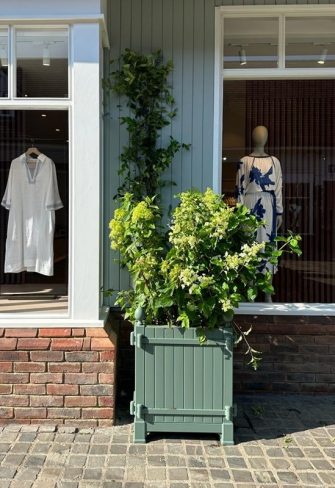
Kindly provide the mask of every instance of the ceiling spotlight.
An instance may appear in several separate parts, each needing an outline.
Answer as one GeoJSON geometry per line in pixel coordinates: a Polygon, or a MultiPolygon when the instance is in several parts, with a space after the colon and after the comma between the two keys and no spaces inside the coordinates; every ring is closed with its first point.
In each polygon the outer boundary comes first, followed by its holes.
{"type": "Polygon", "coordinates": [[[328,49],[326,48],[324,48],[320,57],[317,62],[319,64],[324,65],[327,57],[328,51],[328,49]]]}
{"type": "Polygon", "coordinates": [[[240,65],[242,66],[247,64],[246,52],[244,48],[242,46],[240,50],[239,49],[240,65]]]}
{"type": "Polygon", "coordinates": [[[0,62],[2,67],[8,67],[8,57],[7,50],[5,46],[1,46],[0,49],[0,62]]]}
{"type": "Polygon", "coordinates": [[[43,66],[50,66],[50,50],[48,45],[44,45],[43,50],[43,66]]]}
{"type": "Polygon", "coordinates": [[[47,115],[45,114],[41,114],[41,117],[47,117],[47,115]]]}
{"type": "Polygon", "coordinates": [[[56,132],[60,132],[60,129],[58,128],[55,129],[56,132]]]}

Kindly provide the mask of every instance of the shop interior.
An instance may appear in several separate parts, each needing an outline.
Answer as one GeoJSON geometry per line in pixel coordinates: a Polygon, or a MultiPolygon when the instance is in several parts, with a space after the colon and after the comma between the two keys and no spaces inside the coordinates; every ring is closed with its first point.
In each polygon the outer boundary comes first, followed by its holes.
{"type": "Polygon", "coordinates": [[[53,276],[47,276],[34,272],[24,271],[16,273],[6,273],[4,268],[9,211],[1,205],[0,210],[0,313],[16,313],[20,312],[35,313],[66,313],[68,309],[68,274],[69,220],[69,153],[68,112],[63,110],[0,110],[0,193],[2,198],[6,189],[11,161],[26,152],[29,148],[34,147],[54,161],[56,171],[59,194],[64,207],[55,211],[55,222],[53,247],[54,255],[53,276]]]}
{"type": "Polygon", "coordinates": [[[299,258],[291,256],[281,258],[279,269],[274,278],[275,294],[272,301],[284,303],[335,303],[335,167],[335,80],[329,79],[317,80],[259,80],[225,81],[224,86],[222,177],[222,190],[228,202],[235,203],[236,174],[239,160],[253,151],[252,130],[259,125],[267,127],[269,135],[265,150],[269,154],[277,157],[281,163],[283,178],[283,224],[279,232],[285,234],[289,230],[301,234],[303,255],[299,258]]]}

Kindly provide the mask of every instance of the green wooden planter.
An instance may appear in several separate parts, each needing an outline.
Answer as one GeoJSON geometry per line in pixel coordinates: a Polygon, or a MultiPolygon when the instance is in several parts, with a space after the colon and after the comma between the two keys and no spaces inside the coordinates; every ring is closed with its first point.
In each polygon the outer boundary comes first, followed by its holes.
{"type": "Polygon", "coordinates": [[[135,387],[134,398],[130,406],[131,413],[134,417],[134,443],[146,443],[146,435],[151,432],[216,433],[220,435],[221,444],[233,445],[233,385],[232,381],[233,351],[233,333],[231,328],[217,329],[207,332],[208,342],[204,345],[200,345],[195,329],[184,329],[179,327],[136,325],[131,335],[131,344],[135,346],[135,387]]]}

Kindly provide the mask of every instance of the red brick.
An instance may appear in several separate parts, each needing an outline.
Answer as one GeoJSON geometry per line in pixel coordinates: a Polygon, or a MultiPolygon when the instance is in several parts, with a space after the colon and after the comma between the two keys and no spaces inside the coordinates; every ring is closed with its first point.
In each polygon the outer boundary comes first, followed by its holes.
{"type": "Polygon", "coordinates": [[[34,408],[30,407],[26,408],[21,408],[19,407],[15,409],[15,418],[20,419],[44,418],[46,418],[46,408],[38,408],[34,407],[34,408]]]}
{"type": "Polygon", "coordinates": [[[48,364],[48,368],[49,372],[67,372],[71,373],[80,372],[81,367],[81,363],[72,363],[62,362],[60,363],[50,363],[48,364]]]}
{"type": "Polygon", "coordinates": [[[50,344],[50,339],[44,338],[19,338],[17,348],[19,349],[30,350],[34,349],[35,350],[43,350],[48,349],[48,348],[50,344]]]}
{"type": "Polygon", "coordinates": [[[68,418],[75,419],[80,418],[80,408],[48,408],[47,411],[47,417],[50,418],[68,418]]]}
{"type": "Polygon", "coordinates": [[[37,329],[35,328],[7,328],[5,332],[5,336],[8,337],[21,337],[19,338],[26,337],[36,337],[37,335],[37,329]]]}
{"type": "Polygon", "coordinates": [[[79,391],[79,387],[76,385],[55,384],[54,384],[48,384],[47,387],[47,394],[56,395],[77,395],[79,391]]]}
{"type": "Polygon", "coordinates": [[[46,368],[46,364],[43,362],[15,362],[14,365],[15,372],[44,372],[46,368]]]}
{"type": "Polygon", "coordinates": [[[84,337],[83,341],[82,350],[85,351],[90,351],[91,349],[91,338],[89,337],[84,337]]]}
{"type": "Polygon", "coordinates": [[[61,350],[65,351],[76,350],[81,350],[82,348],[83,343],[83,339],[75,338],[67,338],[63,339],[51,339],[51,349],[54,350],[61,350]]]}
{"type": "Polygon", "coordinates": [[[80,394],[85,395],[94,396],[98,396],[103,395],[101,396],[113,395],[114,391],[114,389],[113,385],[81,385],[80,388],[80,394]]]}
{"type": "Polygon", "coordinates": [[[73,328],[72,327],[71,332],[72,337],[81,337],[85,336],[85,329],[83,328],[73,328]]]}
{"type": "Polygon", "coordinates": [[[84,408],[82,411],[82,418],[84,419],[88,419],[92,418],[97,419],[111,419],[113,416],[113,409],[111,408],[84,408]]]}
{"type": "Polygon", "coordinates": [[[51,362],[59,362],[63,361],[64,357],[64,353],[61,351],[53,351],[47,350],[49,351],[32,351],[30,354],[30,358],[32,361],[51,362]]]}
{"type": "Polygon", "coordinates": [[[66,352],[65,355],[65,359],[66,361],[75,362],[84,362],[82,363],[89,362],[94,362],[98,361],[99,357],[98,352],[86,351],[82,351],[78,352],[66,352]]]}
{"type": "Polygon", "coordinates": [[[91,337],[108,338],[108,334],[104,328],[87,328],[86,331],[86,336],[91,337]]]}
{"type": "Polygon", "coordinates": [[[115,359],[115,350],[111,350],[107,351],[104,351],[99,353],[100,357],[100,361],[114,361],[115,359]]]}
{"type": "Polygon", "coordinates": [[[11,362],[0,362],[0,373],[3,372],[3,373],[8,372],[12,372],[13,370],[13,363],[11,362]]]}
{"type": "Polygon", "coordinates": [[[99,379],[99,383],[101,383],[112,384],[114,381],[114,374],[111,374],[101,373],[98,375],[99,379]]]}
{"type": "Polygon", "coordinates": [[[63,376],[62,373],[31,373],[30,378],[31,383],[62,383],[63,376]]]}
{"type": "Polygon", "coordinates": [[[29,374],[27,373],[0,373],[0,383],[10,383],[14,384],[21,383],[28,383],[29,381],[29,374]]]}
{"type": "Polygon", "coordinates": [[[30,406],[35,407],[62,407],[64,401],[62,396],[43,395],[45,396],[31,396],[30,399],[30,406]]]}
{"type": "Polygon", "coordinates": [[[64,382],[67,384],[96,384],[97,382],[97,374],[95,373],[65,373],[65,378],[64,382]]]}
{"type": "Polygon", "coordinates": [[[12,419],[13,417],[13,408],[9,407],[0,407],[0,419],[12,419]]]}
{"type": "Polygon", "coordinates": [[[114,371],[115,366],[113,362],[90,362],[88,363],[83,363],[82,366],[82,371],[86,373],[98,372],[103,373],[113,373],[114,371]]]}
{"type": "Polygon", "coordinates": [[[0,384],[0,394],[11,394],[12,392],[12,385],[10,384],[0,384]]]}
{"type": "Polygon", "coordinates": [[[99,406],[106,407],[114,407],[114,398],[111,396],[99,396],[98,398],[98,402],[99,406]]]}
{"type": "Polygon", "coordinates": [[[77,427],[80,426],[80,428],[93,428],[97,426],[98,426],[98,420],[90,420],[74,419],[76,420],[70,419],[64,419],[64,421],[65,425],[77,427]]]}
{"type": "Polygon", "coordinates": [[[69,328],[53,328],[49,327],[51,328],[43,328],[39,329],[39,337],[51,337],[49,338],[58,337],[70,337],[71,335],[71,329],[69,328]]]}
{"type": "Polygon", "coordinates": [[[29,399],[28,395],[2,395],[4,396],[0,396],[0,405],[5,406],[11,406],[15,407],[20,406],[28,406],[29,404],[29,399]]]}
{"type": "Polygon", "coordinates": [[[11,350],[16,350],[17,340],[16,338],[0,338],[0,351],[11,350]]]}
{"type": "Polygon", "coordinates": [[[4,334],[5,330],[4,328],[0,328],[0,336],[1,338],[4,334]]]}
{"type": "Polygon", "coordinates": [[[0,360],[3,361],[27,361],[28,359],[28,352],[22,351],[1,351],[0,356],[0,360]]]}
{"type": "Polygon", "coordinates": [[[93,407],[97,405],[97,397],[93,396],[67,396],[66,398],[65,396],[65,401],[64,406],[67,407],[93,407]]]}
{"type": "Polygon", "coordinates": [[[41,384],[28,384],[22,385],[24,384],[20,385],[14,385],[14,393],[17,394],[39,395],[42,395],[46,393],[46,386],[41,384]]]}
{"type": "Polygon", "coordinates": [[[112,419],[107,420],[103,420],[99,419],[98,422],[98,426],[103,427],[112,427],[114,424],[114,416],[113,414],[112,419]]]}
{"type": "Polygon", "coordinates": [[[91,349],[94,350],[113,350],[115,346],[114,345],[112,341],[108,338],[92,338],[91,343],[91,349]]]}

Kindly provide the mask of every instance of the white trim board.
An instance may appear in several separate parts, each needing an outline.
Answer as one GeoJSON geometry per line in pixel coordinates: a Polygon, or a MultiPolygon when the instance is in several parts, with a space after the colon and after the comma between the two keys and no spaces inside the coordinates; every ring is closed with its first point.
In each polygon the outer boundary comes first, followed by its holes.
{"type": "MultiPolygon", "coordinates": [[[[214,123],[213,146],[213,189],[220,194],[222,190],[222,140],[223,118],[223,79],[232,80],[255,79],[320,79],[335,78],[335,68],[316,69],[300,68],[295,69],[282,67],[269,69],[223,69],[223,17],[274,17],[279,16],[281,40],[283,39],[284,29],[282,20],[284,15],[301,17],[312,16],[335,16],[335,5],[309,5],[280,5],[226,6],[215,7],[215,54],[214,77],[214,123]]],[[[314,303],[244,303],[234,312],[238,315],[280,315],[335,316],[335,303],[324,304],[314,303]]]]}

